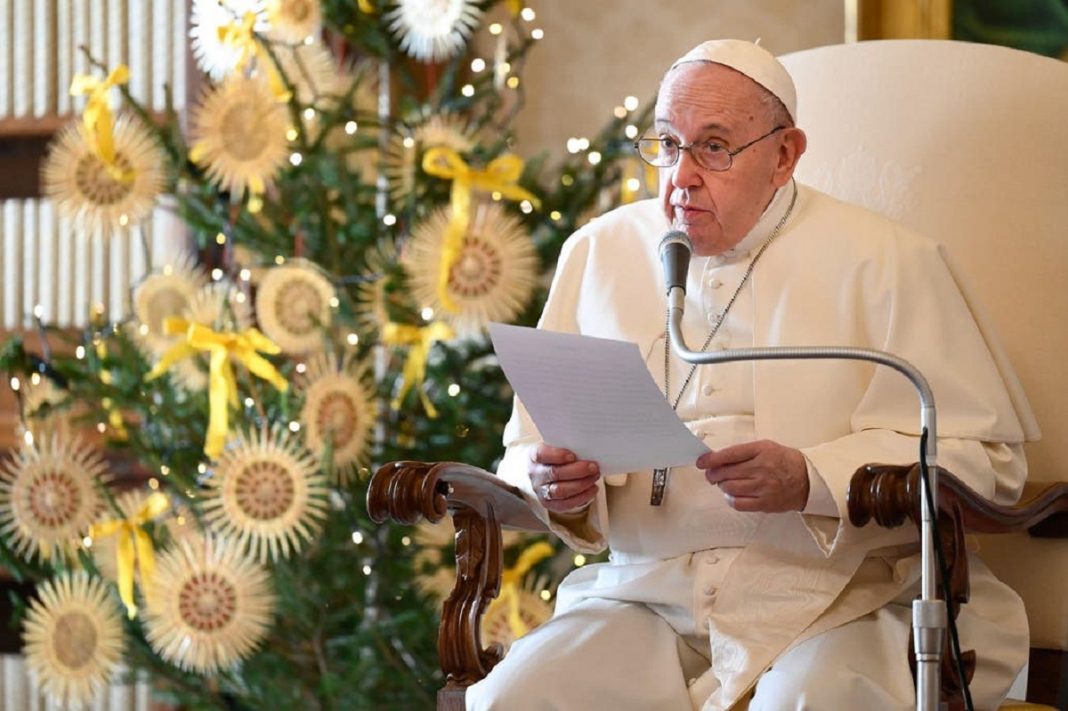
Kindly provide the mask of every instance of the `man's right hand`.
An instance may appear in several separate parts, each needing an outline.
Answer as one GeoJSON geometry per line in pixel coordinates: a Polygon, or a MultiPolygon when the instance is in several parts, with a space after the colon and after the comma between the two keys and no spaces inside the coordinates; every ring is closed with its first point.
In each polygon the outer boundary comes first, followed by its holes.
{"type": "Polygon", "coordinates": [[[578,511],[589,505],[597,493],[597,482],[600,477],[599,465],[593,461],[579,460],[573,452],[564,448],[553,447],[541,442],[531,447],[528,471],[535,495],[545,508],[556,513],[569,513],[578,511]]]}

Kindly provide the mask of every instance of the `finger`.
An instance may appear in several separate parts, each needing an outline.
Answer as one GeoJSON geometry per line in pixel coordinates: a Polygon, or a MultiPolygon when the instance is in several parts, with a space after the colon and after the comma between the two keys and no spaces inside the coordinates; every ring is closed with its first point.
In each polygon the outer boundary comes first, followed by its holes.
{"type": "Polygon", "coordinates": [[[707,481],[712,484],[719,484],[725,481],[741,479],[747,479],[754,478],[754,471],[743,463],[740,465],[732,465],[710,469],[706,470],[705,475],[707,481]]]}
{"type": "Polygon", "coordinates": [[[755,479],[735,479],[723,481],[719,486],[720,490],[726,494],[736,498],[741,497],[758,497],[764,493],[764,483],[755,479]]]}
{"type": "Polygon", "coordinates": [[[574,496],[565,499],[555,500],[544,502],[545,507],[550,510],[558,513],[571,512],[584,506],[589,503],[596,497],[597,493],[596,487],[591,487],[590,489],[574,496]]]}
{"type": "Polygon", "coordinates": [[[537,493],[540,499],[548,501],[559,501],[571,498],[591,489],[596,490],[597,477],[588,477],[584,479],[550,482],[540,486],[537,493]]]}
{"type": "Polygon", "coordinates": [[[599,467],[595,462],[581,461],[566,465],[532,464],[531,474],[530,474],[533,485],[538,486],[560,481],[569,481],[599,476],[599,467]]]}
{"type": "Polygon", "coordinates": [[[571,450],[564,448],[554,447],[541,441],[531,452],[531,462],[556,465],[569,463],[577,461],[577,457],[571,450]]]}
{"type": "Polygon", "coordinates": [[[696,466],[703,469],[713,469],[747,461],[756,457],[763,449],[761,442],[748,442],[731,446],[709,452],[702,455],[697,459],[696,466]]]}
{"type": "Polygon", "coordinates": [[[726,494],[726,499],[729,506],[735,510],[741,512],[759,512],[764,510],[761,497],[734,497],[726,494]]]}

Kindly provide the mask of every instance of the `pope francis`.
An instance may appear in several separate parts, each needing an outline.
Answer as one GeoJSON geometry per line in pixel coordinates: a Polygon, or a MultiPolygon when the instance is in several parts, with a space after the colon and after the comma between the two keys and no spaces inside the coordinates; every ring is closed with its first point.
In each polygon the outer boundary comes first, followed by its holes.
{"type": "MultiPolygon", "coordinates": [[[[544,441],[518,401],[505,433],[506,453],[497,474],[525,491],[548,526],[579,552],[610,550],[610,562],[577,569],[561,584],[553,618],[517,642],[490,675],[467,691],[467,708],[518,711],[541,709],[728,709],[748,703],[750,709],[906,709],[914,707],[913,681],[907,660],[912,600],[918,588],[919,558],[916,531],[851,527],[844,502],[850,475],[864,463],[902,464],[917,461],[917,398],[907,380],[887,369],[859,361],[743,362],[696,368],[674,357],[666,340],[666,304],[657,253],[660,236],[670,229],[684,230],[695,247],[688,274],[683,332],[688,342],[705,350],[773,346],[853,346],[889,351],[915,364],[929,380],[938,403],[939,462],[993,502],[1014,503],[1027,476],[1021,443],[1036,436],[1026,402],[986,328],[976,322],[938,245],[884,218],[795,183],[793,173],[806,148],[805,134],[797,125],[794,82],[774,56],[750,42],[722,40],[703,43],[676,61],[661,81],[653,127],[635,144],[640,155],[660,171],[660,198],[624,206],[582,227],[564,246],[540,328],[637,342],[653,376],[682,420],[712,449],[689,467],[602,477],[597,464],[544,441]]],[[[972,559],[971,601],[959,617],[963,647],[977,650],[978,662],[971,688],[976,708],[995,708],[1028,658],[1027,624],[1020,598],[972,559]]]]}

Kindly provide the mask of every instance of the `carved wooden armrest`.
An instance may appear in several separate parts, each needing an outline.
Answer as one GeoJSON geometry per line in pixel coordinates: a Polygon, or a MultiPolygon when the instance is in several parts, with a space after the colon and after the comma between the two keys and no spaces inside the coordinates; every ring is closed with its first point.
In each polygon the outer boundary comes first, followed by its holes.
{"type": "Polygon", "coordinates": [[[451,462],[430,463],[403,461],[385,464],[373,475],[368,489],[367,504],[370,517],[378,524],[390,519],[400,523],[414,524],[423,519],[436,523],[447,513],[452,517],[456,532],[456,586],[443,605],[438,641],[439,659],[447,684],[439,693],[439,708],[463,708],[463,694],[466,687],[482,679],[502,657],[500,646],[496,644],[485,650],[481,646],[481,619],[489,603],[499,594],[502,570],[501,526],[531,531],[547,531],[546,527],[534,513],[520,491],[489,472],[467,464],[451,462]]]}
{"type": "MultiPolygon", "coordinates": [[[[947,604],[948,613],[956,618],[960,606],[968,601],[969,589],[965,533],[1008,533],[1034,529],[1063,530],[1068,506],[1068,483],[1053,484],[1040,490],[1024,503],[1008,506],[995,504],[976,493],[945,469],[939,468],[937,496],[941,539],[950,581],[950,599],[947,604]]],[[[873,520],[881,527],[895,528],[909,520],[919,528],[921,520],[920,495],[920,469],[918,464],[898,466],[872,464],[859,468],[852,477],[847,497],[849,517],[854,526],[861,527],[873,520]]],[[[947,645],[942,658],[943,697],[953,707],[960,699],[961,690],[947,645]]],[[[966,673],[970,677],[974,667],[974,651],[965,652],[966,673]]]]}

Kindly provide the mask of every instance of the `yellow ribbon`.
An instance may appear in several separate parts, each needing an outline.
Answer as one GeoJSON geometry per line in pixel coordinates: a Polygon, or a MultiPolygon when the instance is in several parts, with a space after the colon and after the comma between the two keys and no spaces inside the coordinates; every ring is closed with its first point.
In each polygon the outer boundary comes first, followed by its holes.
{"type": "Polygon", "coordinates": [[[475,189],[487,192],[495,192],[511,200],[529,200],[536,208],[541,205],[537,197],[517,184],[523,169],[523,161],[518,156],[507,154],[494,159],[483,169],[473,169],[463,159],[457,151],[449,147],[437,146],[427,150],[424,156],[422,167],[427,174],[453,181],[450,196],[451,218],[444,237],[437,289],[439,302],[446,311],[455,314],[458,310],[447,290],[452,268],[462,251],[463,240],[470,222],[471,191],[475,189]]]}
{"type": "Polygon", "coordinates": [[[120,166],[117,161],[114,142],[113,118],[108,99],[109,90],[118,85],[126,84],[129,80],[129,68],[125,65],[120,63],[103,81],[90,75],[76,75],[73,79],[69,92],[71,96],[88,95],[86,106],[82,116],[83,124],[88,134],[90,143],[97,156],[104,164],[110,176],[117,181],[128,184],[134,179],[133,172],[120,166]]]}
{"type": "Polygon", "coordinates": [[[223,450],[229,429],[227,405],[238,406],[237,389],[231,359],[241,363],[253,374],[269,382],[282,392],[287,392],[288,383],[272,364],[258,353],[278,354],[282,349],[256,329],[249,328],[241,332],[215,332],[207,326],[172,317],[164,321],[164,331],[169,334],[185,334],[186,340],[170,348],[147,376],[147,380],[155,379],[168,370],[174,363],[203,351],[210,355],[209,385],[209,422],[203,451],[210,457],[216,458],[223,450]]]}
{"type": "Polygon", "coordinates": [[[360,11],[366,14],[373,14],[375,10],[373,3],[369,0],[358,0],[358,7],[360,11]]]}
{"type": "Polygon", "coordinates": [[[143,529],[144,524],[160,515],[169,508],[169,501],[162,493],[155,493],[150,496],[136,513],[128,518],[107,520],[91,525],[89,534],[92,539],[100,539],[115,535],[119,536],[116,548],[116,556],[120,597],[127,609],[128,617],[134,619],[138,609],[134,599],[134,574],[135,564],[140,568],[142,590],[147,596],[150,583],[154,575],[154,552],[152,539],[143,529]]]}
{"type": "Polygon", "coordinates": [[[422,386],[425,379],[427,358],[431,347],[436,341],[454,338],[454,332],[446,323],[438,321],[424,327],[399,324],[391,322],[385,325],[382,335],[383,343],[394,346],[409,346],[409,353],[402,372],[402,385],[400,391],[391,404],[394,410],[399,409],[404,398],[412,387],[416,388],[428,417],[437,418],[437,412],[422,386]]]}
{"type": "Polygon", "coordinates": [[[525,549],[521,554],[513,567],[505,571],[502,575],[501,593],[488,607],[486,614],[488,617],[498,606],[507,605],[508,609],[506,617],[514,638],[518,639],[530,631],[520,615],[520,606],[519,587],[523,578],[531,568],[543,559],[552,556],[555,552],[552,546],[546,542],[540,541],[525,549]]]}
{"type": "Polygon", "coordinates": [[[217,29],[219,41],[225,46],[230,46],[240,50],[240,55],[235,67],[235,72],[242,72],[253,57],[257,60],[257,65],[265,71],[270,89],[279,102],[288,102],[291,96],[275,64],[256,37],[254,31],[257,15],[253,12],[245,12],[241,20],[217,29]]]}

